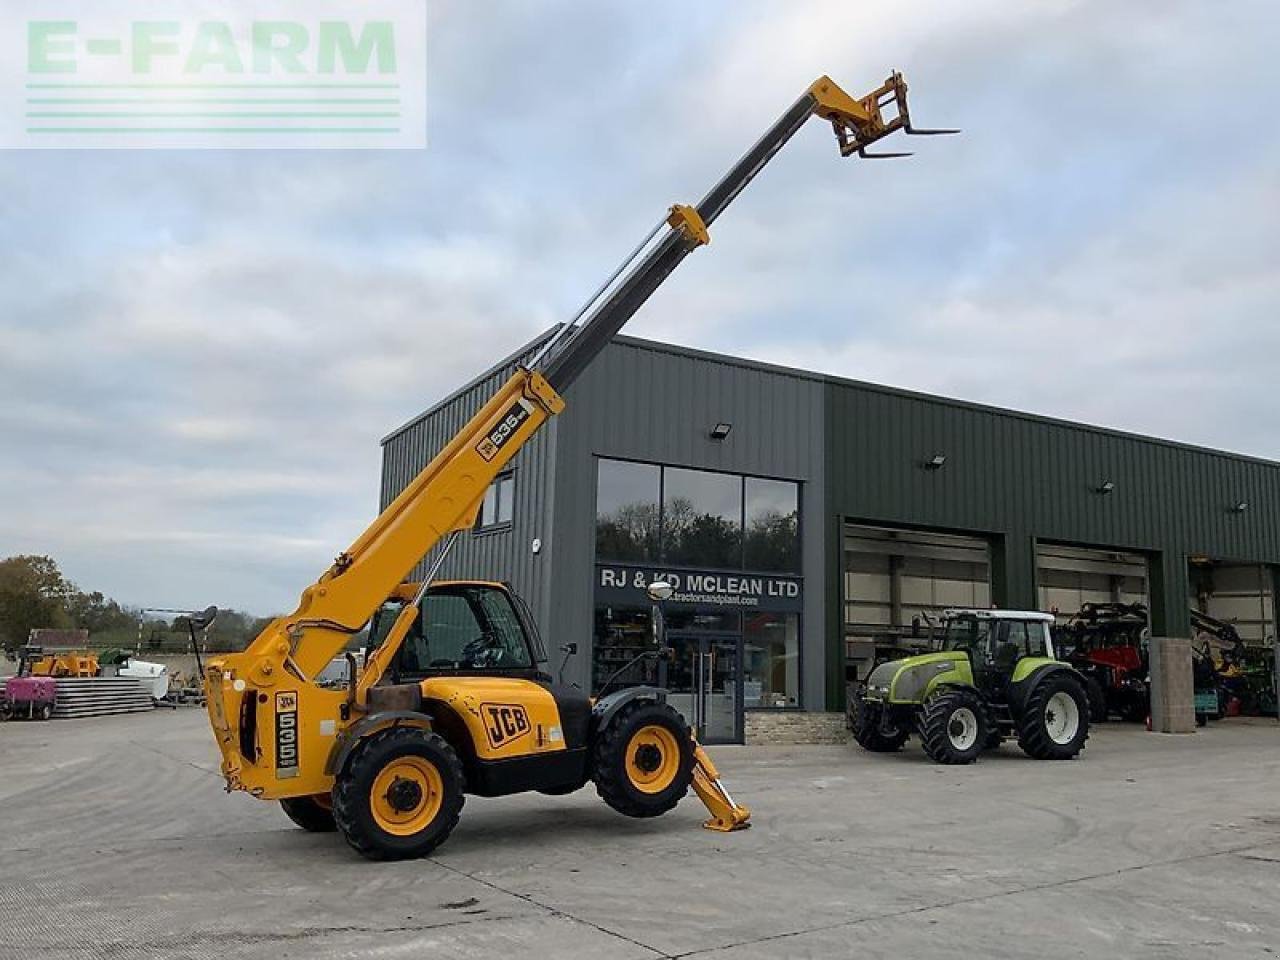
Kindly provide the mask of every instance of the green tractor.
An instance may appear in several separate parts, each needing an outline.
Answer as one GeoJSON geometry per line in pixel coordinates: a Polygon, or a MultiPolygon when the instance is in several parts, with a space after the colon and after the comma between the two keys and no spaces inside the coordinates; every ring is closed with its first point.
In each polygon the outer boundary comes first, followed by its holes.
{"type": "Polygon", "coordinates": [[[1050,632],[1053,615],[1035,612],[960,609],[944,611],[941,651],[883,663],[874,669],[864,684],[851,687],[847,722],[858,744],[873,752],[898,752],[913,732],[918,735],[928,757],[942,764],[966,764],[975,761],[983,750],[998,747],[1005,738],[1016,738],[1023,751],[1034,759],[1066,760],[1078,756],[1089,734],[1089,706],[1085,679],[1071,665],[1055,659],[1050,632]]]}

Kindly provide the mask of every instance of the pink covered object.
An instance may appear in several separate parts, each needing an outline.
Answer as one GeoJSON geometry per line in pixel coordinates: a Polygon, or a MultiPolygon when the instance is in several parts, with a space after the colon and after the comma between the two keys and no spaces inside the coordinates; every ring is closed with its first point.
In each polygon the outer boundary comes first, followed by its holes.
{"type": "Polygon", "coordinates": [[[8,700],[15,705],[33,703],[40,704],[53,702],[56,695],[56,682],[54,678],[39,676],[29,676],[25,677],[12,677],[7,680],[5,687],[5,695],[8,700]]]}

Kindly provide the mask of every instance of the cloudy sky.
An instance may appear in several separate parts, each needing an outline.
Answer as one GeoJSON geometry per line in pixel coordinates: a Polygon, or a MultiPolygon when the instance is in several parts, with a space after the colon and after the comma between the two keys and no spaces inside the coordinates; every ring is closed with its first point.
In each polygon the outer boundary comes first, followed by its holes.
{"type": "Polygon", "coordinates": [[[627,329],[636,335],[1280,459],[1276,373],[1280,355],[1280,126],[1275,122],[1280,21],[1270,0],[851,3],[846,0],[701,1],[431,0],[428,7],[429,149],[418,152],[0,152],[0,553],[52,553],[72,579],[132,604],[285,610],[376,510],[381,436],[576,307],[672,201],[694,201],[815,77],[825,72],[857,94],[899,67],[909,77],[918,124],[964,127],[963,137],[912,141],[917,157],[890,163],[839,161],[829,127],[813,122],[715,226],[713,245],[690,258],[627,329]]]}

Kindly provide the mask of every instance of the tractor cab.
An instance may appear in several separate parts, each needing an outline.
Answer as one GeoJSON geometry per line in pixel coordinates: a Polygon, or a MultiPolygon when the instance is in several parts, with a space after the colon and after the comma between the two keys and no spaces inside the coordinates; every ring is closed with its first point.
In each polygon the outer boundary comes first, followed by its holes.
{"type": "Polygon", "coordinates": [[[1003,695],[1021,662],[1027,658],[1054,659],[1050,632],[1054,617],[1048,613],[1016,611],[951,609],[944,612],[942,641],[943,651],[966,653],[976,685],[990,696],[998,698],[1003,695]]]}

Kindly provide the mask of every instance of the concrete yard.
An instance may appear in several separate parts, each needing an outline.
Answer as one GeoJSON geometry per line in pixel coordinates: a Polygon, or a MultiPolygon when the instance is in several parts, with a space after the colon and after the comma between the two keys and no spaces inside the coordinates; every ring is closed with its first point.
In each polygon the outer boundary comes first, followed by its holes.
{"type": "Polygon", "coordinates": [[[454,836],[428,860],[375,865],[358,858],[337,835],[310,835],[295,828],[274,805],[223,793],[203,713],[186,710],[112,718],[0,725],[0,958],[274,958],[596,958],[698,957],[713,960],[808,957],[908,958],[1271,957],[1280,954],[1280,727],[1271,721],[1225,722],[1189,737],[1164,737],[1117,724],[1100,729],[1079,762],[1037,764],[1010,745],[968,769],[935,767],[914,745],[898,756],[871,756],[854,747],[720,748],[713,752],[733,792],[755,809],[755,829],[729,836],[699,830],[701,807],[691,795],[674,814],[654,821],[629,821],[607,809],[590,788],[566,798],[469,799],[454,836]]]}

